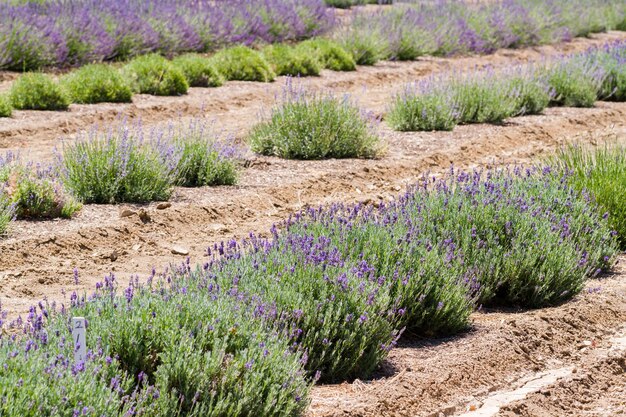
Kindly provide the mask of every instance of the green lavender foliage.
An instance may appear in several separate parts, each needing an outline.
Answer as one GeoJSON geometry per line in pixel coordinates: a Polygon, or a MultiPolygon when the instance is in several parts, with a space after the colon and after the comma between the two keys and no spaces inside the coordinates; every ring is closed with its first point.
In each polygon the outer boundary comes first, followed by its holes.
{"type": "Polygon", "coordinates": [[[595,201],[607,215],[610,226],[617,232],[622,249],[626,248],[626,149],[623,145],[615,143],[609,143],[595,148],[585,147],[579,144],[570,145],[559,150],[556,156],[550,162],[571,175],[569,181],[578,191],[590,193],[595,201]]]}
{"type": "Polygon", "coordinates": [[[11,101],[8,95],[2,94],[0,94],[0,117],[11,117],[13,109],[12,106],[11,101]]]}
{"type": "Polygon", "coordinates": [[[134,378],[137,384],[152,385],[160,394],[158,398],[140,396],[135,408],[143,416],[269,416],[301,415],[307,406],[310,383],[306,380],[301,367],[302,356],[292,351],[287,340],[275,333],[266,331],[262,320],[255,317],[254,310],[246,308],[246,304],[233,295],[219,292],[218,287],[206,281],[188,279],[189,271],[185,265],[176,270],[177,277],[168,284],[156,277],[158,281],[143,287],[133,282],[118,296],[112,295],[114,278],[110,277],[94,300],[75,309],[75,313],[90,317],[88,345],[94,345],[102,338],[102,347],[107,355],[117,357],[121,368],[134,378]]]}
{"type": "Polygon", "coordinates": [[[132,90],[126,79],[121,75],[119,71],[110,65],[100,64],[91,64],[80,68],[62,77],[61,82],[62,86],[68,94],[73,103],[90,104],[104,102],[126,103],[131,102],[132,96],[132,90]]]}
{"type": "Polygon", "coordinates": [[[224,49],[215,54],[211,59],[218,71],[228,80],[250,81],[269,82],[273,81],[276,75],[265,58],[258,52],[243,45],[224,49]]]}
{"type": "Polygon", "coordinates": [[[136,133],[123,126],[104,135],[93,131],[88,136],[71,143],[65,143],[58,159],[58,164],[64,184],[70,192],[85,203],[107,204],[125,202],[142,202],[167,200],[171,193],[173,182],[173,173],[163,161],[158,151],[146,144],[142,144],[136,133]]]}
{"type": "Polygon", "coordinates": [[[33,166],[32,164],[26,164],[16,161],[0,168],[0,183],[5,184],[5,191],[14,207],[16,217],[22,219],[34,219],[69,218],[81,208],[81,204],[71,195],[65,191],[60,181],[56,178],[51,170],[33,166]]]}
{"type": "Polygon", "coordinates": [[[307,53],[301,49],[286,45],[277,44],[267,46],[262,50],[262,54],[270,64],[277,75],[308,76],[318,76],[321,70],[321,66],[315,56],[307,53]]]}
{"type": "Polygon", "coordinates": [[[380,151],[380,141],[375,128],[375,121],[356,106],[348,97],[340,98],[330,95],[322,95],[309,92],[289,81],[283,93],[282,101],[272,111],[270,119],[260,123],[252,129],[249,139],[252,150],[265,155],[273,155],[288,159],[358,158],[375,157],[380,151]]]}
{"type": "MultiPolygon", "coordinates": [[[[114,358],[93,354],[88,361],[78,364],[74,361],[72,337],[65,317],[55,320],[44,328],[40,326],[42,321],[34,316],[36,329],[32,336],[13,340],[5,336],[0,339],[0,356],[3,360],[3,365],[0,369],[0,377],[4,383],[0,385],[0,415],[11,416],[35,417],[45,415],[72,415],[78,413],[113,416],[121,415],[130,409],[124,395],[131,392],[131,380],[124,374],[120,374],[118,361],[114,358]]],[[[47,315],[49,308],[43,307],[47,315]]]]}
{"type": "Polygon", "coordinates": [[[193,87],[217,87],[224,84],[224,78],[215,67],[212,63],[210,59],[196,54],[185,54],[175,58],[172,62],[184,75],[189,85],[193,87]]]}
{"type": "Polygon", "coordinates": [[[59,85],[49,76],[39,73],[26,73],[19,77],[13,84],[10,91],[10,96],[13,108],[21,110],[65,110],[69,107],[70,101],[68,96],[59,85]]]}
{"type": "Polygon", "coordinates": [[[349,53],[336,42],[325,38],[315,38],[298,44],[297,48],[308,54],[313,54],[318,61],[322,64],[323,68],[335,71],[352,71],[356,70],[356,64],[350,53],[349,53]]]}
{"type": "Polygon", "coordinates": [[[169,146],[165,147],[166,153],[173,153],[173,158],[164,154],[164,162],[174,165],[174,180],[177,185],[188,187],[227,185],[235,185],[238,177],[238,168],[237,164],[238,150],[224,141],[216,137],[207,127],[200,123],[194,122],[190,126],[172,131],[168,141],[169,146]]]}
{"type": "Polygon", "coordinates": [[[134,90],[139,93],[161,96],[173,96],[186,94],[189,86],[182,71],[165,58],[157,54],[148,54],[134,59],[124,66],[123,73],[134,90]]]}

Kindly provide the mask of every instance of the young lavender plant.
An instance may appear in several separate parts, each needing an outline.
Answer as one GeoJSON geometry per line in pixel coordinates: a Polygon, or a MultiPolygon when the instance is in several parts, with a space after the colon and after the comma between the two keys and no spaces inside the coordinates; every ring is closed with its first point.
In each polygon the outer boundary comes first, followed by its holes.
{"type": "Polygon", "coordinates": [[[52,167],[47,167],[21,162],[17,157],[0,165],[0,183],[4,184],[4,192],[13,206],[16,217],[20,219],[33,219],[70,218],[81,208],[81,204],[70,194],[66,192],[64,188],[52,167]]]}
{"type": "Polygon", "coordinates": [[[90,133],[79,138],[74,142],[66,142],[57,157],[57,165],[64,184],[71,193],[85,203],[108,204],[124,202],[143,202],[167,200],[170,196],[175,179],[172,171],[163,160],[159,152],[148,144],[143,143],[140,129],[122,125],[103,134],[98,132],[95,127],[90,133]]]}
{"type": "Polygon", "coordinates": [[[403,91],[395,95],[392,100],[391,107],[385,119],[394,130],[403,131],[428,131],[437,130],[450,131],[458,124],[458,105],[456,101],[455,93],[449,84],[445,82],[439,77],[430,77],[418,82],[406,85],[403,91]]]}
{"type": "Polygon", "coordinates": [[[288,159],[367,158],[375,157],[380,151],[380,140],[376,132],[376,121],[355,105],[348,97],[338,98],[332,95],[323,95],[307,91],[300,85],[296,85],[288,79],[280,104],[273,109],[270,119],[260,123],[252,129],[249,139],[252,150],[265,155],[273,155],[288,159]]]}

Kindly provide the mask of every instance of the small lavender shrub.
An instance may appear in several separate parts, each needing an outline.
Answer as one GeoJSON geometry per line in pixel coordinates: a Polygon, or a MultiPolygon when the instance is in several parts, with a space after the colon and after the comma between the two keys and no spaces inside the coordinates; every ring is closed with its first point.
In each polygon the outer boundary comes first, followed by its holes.
{"type": "Polygon", "coordinates": [[[90,104],[104,102],[121,102],[126,103],[131,102],[132,96],[132,91],[130,86],[126,80],[116,69],[109,65],[99,64],[85,65],[79,69],[68,74],[61,79],[61,85],[67,92],[73,103],[90,104]]]}
{"type": "Polygon", "coordinates": [[[375,121],[352,103],[348,97],[338,98],[331,95],[322,95],[309,92],[288,82],[283,94],[282,102],[273,109],[270,120],[262,122],[252,129],[249,139],[252,150],[265,155],[273,155],[289,159],[352,158],[350,157],[364,158],[375,157],[380,150],[379,139],[375,130],[375,121]]]}
{"type": "Polygon", "coordinates": [[[581,192],[587,192],[591,194],[594,200],[607,214],[611,228],[617,231],[622,249],[626,248],[626,148],[622,145],[609,144],[593,149],[585,148],[580,145],[571,145],[561,149],[550,162],[555,165],[563,172],[569,174],[569,181],[573,187],[581,192]]]}
{"type": "Polygon", "coordinates": [[[139,93],[150,94],[160,96],[170,96],[186,94],[189,86],[182,71],[181,71],[165,58],[156,54],[149,54],[134,59],[124,66],[123,73],[135,91],[139,93]]]}
{"type": "Polygon", "coordinates": [[[60,182],[54,176],[51,169],[43,169],[29,164],[25,165],[17,161],[0,168],[0,182],[5,184],[5,191],[14,207],[16,217],[23,219],[47,219],[60,217],[69,218],[81,208],[81,204],[64,190],[60,182]]]}
{"type": "Polygon", "coordinates": [[[498,76],[490,71],[453,77],[451,88],[454,93],[454,100],[458,107],[458,119],[460,123],[498,123],[514,115],[516,111],[517,97],[516,92],[510,88],[509,81],[504,77],[498,76]]]}
{"type": "Polygon", "coordinates": [[[273,81],[276,75],[264,57],[259,52],[244,46],[238,46],[222,50],[217,53],[211,58],[213,63],[220,73],[224,75],[227,80],[252,81],[269,82],[273,81]]]}
{"type": "Polygon", "coordinates": [[[159,144],[165,163],[173,168],[176,185],[187,187],[211,186],[220,185],[234,185],[237,181],[238,174],[237,159],[238,150],[234,146],[230,145],[211,134],[205,125],[199,122],[193,122],[188,128],[171,130],[166,139],[159,144]]]}
{"type": "Polygon", "coordinates": [[[593,107],[597,99],[603,82],[604,74],[604,70],[594,63],[590,63],[579,56],[577,56],[566,60],[548,69],[547,79],[551,88],[554,90],[553,104],[569,107],[593,107]]]}
{"type": "Polygon", "coordinates": [[[139,138],[140,133],[123,126],[104,135],[93,131],[88,137],[80,139],[73,143],[65,143],[57,161],[64,184],[71,193],[86,203],[108,204],[124,202],[143,202],[165,200],[169,198],[174,180],[172,171],[163,161],[159,152],[147,144],[143,144],[139,138]]]}
{"type": "Polygon", "coordinates": [[[174,65],[182,71],[189,85],[193,87],[217,87],[223,85],[224,81],[224,78],[214,66],[209,59],[197,54],[186,54],[177,57],[172,61],[174,65]]]}
{"type": "Polygon", "coordinates": [[[14,210],[14,206],[11,202],[9,197],[5,190],[5,185],[0,184],[0,236],[4,236],[8,229],[9,224],[13,220],[15,215],[14,210]]]}
{"type": "Polygon", "coordinates": [[[11,117],[13,108],[12,109],[11,101],[8,95],[0,94],[0,117],[11,117]]]}
{"type": "Polygon", "coordinates": [[[316,59],[314,55],[308,54],[303,50],[286,45],[277,44],[265,47],[262,51],[263,55],[273,68],[274,72],[278,75],[305,76],[318,76],[321,70],[321,65],[316,59]]]}
{"type": "Polygon", "coordinates": [[[542,113],[544,109],[548,107],[553,97],[553,93],[547,82],[537,75],[533,73],[528,74],[512,75],[508,81],[508,90],[515,99],[515,103],[513,111],[515,116],[520,115],[534,115],[542,113]]]}
{"type": "Polygon", "coordinates": [[[390,110],[385,119],[393,129],[400,131],[426,131],[437,130],[450,131],[457,125],[457,106],[452,89],[447,84],[436,78],[430,78],[419,82],[407,85],[402,92],[395,95],[392,101],[390,110]]]}
{"type": "Polygon", "coordinates": [[[335,71],[352,71],[356,70],[356,64],[351,55],[336,42],[323,38],[316,38],[299,43],[297,47],[305,53],[314,55],[316,59],[320,62],[323,68],[335,71]]]}
{"type": "Polygon", "coordinates": [[[68,96],[57,83],[48,76],[38,73],[27,73],[19,77],[13,84],[10,91],[12,105],[15,109],[24,110],[67,110],[70,102],[68,96]]]}
{"type": "Polygon", "coordinates": [[[588,59],[599,64],[605,72],[605,76],[599,94],[599,99],[603,100],[620,101],[626,101],[626,45],[622,41],[615,44],[606,46],[601,50],[589,53],[588,59]]]}
{"type": "Polygon", "coordinates": [[[358,32],[351,28],[346,28],[340,37],[339,42],[342,47],[351,54],[357,65],[373,65],[379,61],[389,57],[388,45],[384,36],[380,33],[370,29],[358,32]]]}

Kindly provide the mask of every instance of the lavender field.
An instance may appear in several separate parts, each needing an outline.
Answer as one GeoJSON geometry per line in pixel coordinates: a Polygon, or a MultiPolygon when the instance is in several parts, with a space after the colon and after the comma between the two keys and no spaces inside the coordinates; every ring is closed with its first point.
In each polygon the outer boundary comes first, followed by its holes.
{"type": "Polygon", "coordinates": [[[0,0],[0,417],[206,417],[308,417],[449,416],[540,417],[618,415],[625,411],[626,297],[624,262],[626,235],[626,3],[616,0],[387,1],[335,0],[0,0]]]}

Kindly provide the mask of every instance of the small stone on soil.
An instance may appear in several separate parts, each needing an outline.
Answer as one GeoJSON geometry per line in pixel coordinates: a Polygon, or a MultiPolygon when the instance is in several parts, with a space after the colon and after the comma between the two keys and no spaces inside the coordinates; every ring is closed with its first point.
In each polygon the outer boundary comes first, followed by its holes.
{"type": "Polygon", "coordinates": [[[132,216],[136,214],[136,212],[132,210],[128,209],[124,209],[120,211],[120,217],[123,218],[132,216]]]}
{"type": "Polygon", "coordinates": [[[160,203],[155,207],[159,210],[163,210],[171,207],[171,203],[167,202],[164,202],[160,203]]]}
{"type": "Polygon", "coordinates": [[[181,255],[188,255],[189,253],[189,252],[186,248],[179,246],[172,246],[171,249],[172,254],[181,255]]]}

